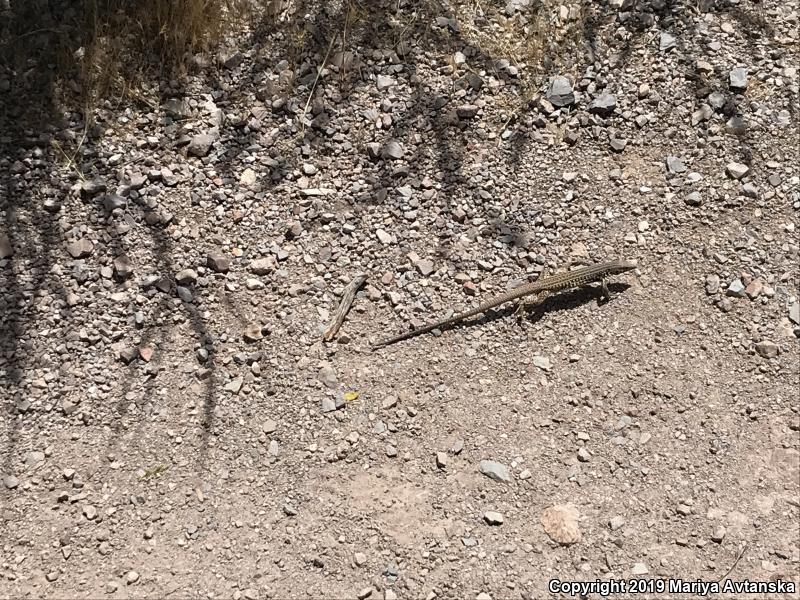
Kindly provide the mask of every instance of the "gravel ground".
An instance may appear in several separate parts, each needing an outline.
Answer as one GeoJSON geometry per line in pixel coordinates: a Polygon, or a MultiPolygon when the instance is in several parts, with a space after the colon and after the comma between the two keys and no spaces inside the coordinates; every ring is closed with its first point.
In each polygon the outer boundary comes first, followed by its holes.
{"type": "Polygon", "coordinates": [[[740,598],[800,598],[800,362],[797,2],[611,2],[555,8],[546,23],[554,48],[539,65],[515,59],[512,30],[533,42],[541,17],[522,0],[486,13],[384,1],[354,18],[332,6],[308,17],[306,29],[256,28],[230,40],[221,54],[196,55],[187,78],[142,91],[147,101],[99,105],[89,128],[79,113],[49,113],[44,126],[25,119],[46,104],[26,87],[41,64],[0,72],[0,519],[0,598],[556,598],[549,581],[640,581],[647,597],[697,597],[657,589],[671,580],[793,583],[795,592],[721,595],[740,598]],[[510,306],[452,328],[372,351],[369,343],[471,306],[503,290],[581,261],[636,259],[639,269],[609,281],[613,298],[600,304],[593,288],[553,296],[518,323],[510,306]],[[345,286],[360,272],[368,276],[334,343],[321,341],[345,286]]]}

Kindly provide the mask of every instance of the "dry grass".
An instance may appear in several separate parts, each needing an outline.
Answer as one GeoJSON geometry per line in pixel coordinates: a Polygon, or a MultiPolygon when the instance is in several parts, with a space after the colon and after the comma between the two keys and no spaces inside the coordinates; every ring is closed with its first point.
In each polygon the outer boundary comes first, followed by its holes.
{"type": "MultiPolygon", "coordinates": [[[[100,102],[108,98],[131,97],[148,102],[138,88],[145,77],[153,81],[177,77],[185,70],[190,54],[214,47],[226,33],[242,25],[256,3],[251,0],[88,0],[42,3],[38,0],[11,2],[4,24],[0,26],[0,60],[25,79],[25,71],[35,62],[40,72],[49,71],[53,74],[35,81],[27,76],[29,91],[47,94],[55,106],[80,106],[87,117],[100,102]]],[[[279,0],[267,0],[258,4],[269,11],[279,0]]]]}
{"type": "Polygon", "coordinates": [[[87,8],[85,26],[87,36],[80,65],[81,80],[86,101],[93,107],[103,98],[114,95],[125,96],[136,95],[137,84],[145,73],[155,70],[159,77],[172,77],[184,73],[190,53],[211,48],[221,40],[222,36],[242,19],[248,3],[244,0],[141,0],[134,2],[123,0],[84,0],[87,8]]]}
{"type": "MultiPolygon", "coordinates": [[[[31,60],[56,75],[40,87],[60,106],[79,106],[88,122],[94,109],[106,101],[134,100],[152,106],[158,103],[158,83],[179,78],[186,71],[191,54],[212,49],[230,33],[240,31],[253,21],[282,21],[286,58],[295,65],[309,45],[308,14],[321,9],[325,5],[308,5],[298,0],[80,0],[57,2],[38,0],[11,2],[10,19],[0,26],[0,59],[10,60],[17,74],[30,67],[31,60]]],[[[484,0],[424,0],[400,11],[376,12],[366,0],[340,0],[327,7],[331,13],[341,9],[342,18],[334,31],[325,31],[327,55],[357,52],[357,47],[375,37],[363,35],[365,31],[385,32],[387,23],[375,22],[386,18],[396,45],[408,35],[434,35],[428,46],[432,52],[450,52],[450,41],[430,29],[437,15],[455,16],[461,29],[457,36],[477,50],[477,60],[459,68],[453,65],[454,74],[466,68],[492,70],[494,61],[505,59],[518,68],[522,92],[508,100],[507,112],[512,116],[537,93],[546,74],[559,65],[562,57],[573,57],[583,37],[583,4],[577,0],[541,0],[521,15],[508,16],[501,7],[506,3],[491,3],[484,0]]],[[[347,67],[339,70],[340,79],[347,79],[347,67]]]]}
{"type": "Polygon", "coordinates": [[[493,60],[505,59],[518,68],[523,91],[515,105],[507,107],[515,112],[537,94],[543,79],[555,65],[568,72],[571,66],[570,62],[583,42],[584,34],[585,6],[578,0],[543,0],[521,15],[508,16],[502,8],[505,3],[491,3],[479,0],[471,0],[467,2],[453,2],[453,8],[463,32],[464,39],[472,44],[487,58],[493,60]]]}

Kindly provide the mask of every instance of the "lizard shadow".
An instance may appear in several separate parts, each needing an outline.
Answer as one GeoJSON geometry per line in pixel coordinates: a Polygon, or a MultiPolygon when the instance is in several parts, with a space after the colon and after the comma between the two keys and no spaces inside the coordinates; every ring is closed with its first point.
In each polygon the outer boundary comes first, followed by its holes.
{"type": "Polygon", "coordinates": [[[593,300],[597,301],[599,307],[615,300],[617,295],[627,290],[632,285],[622,282],[607,283],[607,288],[612,297],[608,298],[602,297],[599,284],[553,294],[549,296],[540,304],[526,311],[525,320],[532,323],[538,322],[548,313],[574,309],[593,300]]]}
{"type": "MultiPolygon", "coordinates": [[[[527,310],[524,316],[526,322],[535,323],[541,320],[546,314],[575,308],[593,300],[597,300],[599,307],[615,300],[616,296],[626,291],[632,285],[622,282],[607,283],[611,299],[601,299],[599,286],[588,286],[566,291],[551,294],[539,304],[527,310]]],[[[487,311],[484,316],[476,319],[453,324],[439,328],[442,332],[452,329],[463,327],[471,327],[488,323],[513,316],[517,309],[517,304],[512,304],[506,307],[487,311]]]]}

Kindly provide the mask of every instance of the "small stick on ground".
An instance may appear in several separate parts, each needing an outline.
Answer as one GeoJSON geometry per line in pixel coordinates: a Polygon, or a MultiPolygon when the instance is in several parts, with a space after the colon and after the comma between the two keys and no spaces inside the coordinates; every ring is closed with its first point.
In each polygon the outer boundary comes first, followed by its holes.
{"type": "Polygon", "coordinates": [[[732,565],[729,569],[717,582],[722,582],[732,572],[747,549],[749,544],[745,542],[745,544],[739,553],[732,565]]]}
{"type": "Polygon", "coordinates": [[[363,284],[367,278],[366,274],[361,273],[356,276],[348,285],[343,292],[342,298],[334,316],[334,320],[325,332],[323,336],[323,341],[331,341],[335,336],[343,323],[346,315],[349,311],[357,291],[363,284]]]}
{"type": "Polygon", "coordinates": [[[316,76],[301,115],[301,132],[305,133],[305,117],[308,111],[308,108],[321,75],[327,64],[328,59],[338,35],[334,35],[332,38],[324,58],[321,66],[317,70],[316,76]]]}

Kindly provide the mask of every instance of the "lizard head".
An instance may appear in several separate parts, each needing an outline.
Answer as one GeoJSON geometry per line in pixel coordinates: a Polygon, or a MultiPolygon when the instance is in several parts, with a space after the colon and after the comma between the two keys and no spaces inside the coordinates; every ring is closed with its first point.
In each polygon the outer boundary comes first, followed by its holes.
{"type": "Polygon", "coordinates": [[[609,265],[614,273],[623,273],[632,270],[636,269],[638,265],[637,261],[629,261],[618,259],[619,260],[612,261],[609,265]]]}

